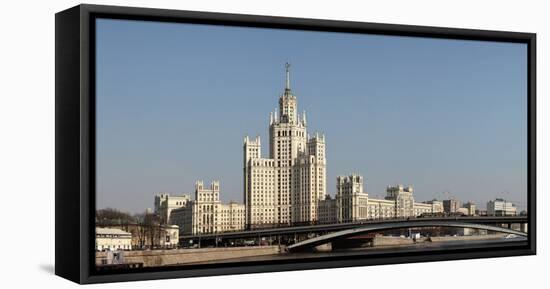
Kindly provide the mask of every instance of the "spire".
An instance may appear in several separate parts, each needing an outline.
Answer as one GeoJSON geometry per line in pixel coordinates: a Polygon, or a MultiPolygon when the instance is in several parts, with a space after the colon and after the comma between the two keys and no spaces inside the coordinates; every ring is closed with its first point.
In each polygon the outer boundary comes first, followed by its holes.
{"type": "Polygon", "coordinates": [[[287,61],[285,64],[286,76],[285,92],[286,91],[290,91],[290,73],[289,68],[290,70],[290,65],[287,61]]]}

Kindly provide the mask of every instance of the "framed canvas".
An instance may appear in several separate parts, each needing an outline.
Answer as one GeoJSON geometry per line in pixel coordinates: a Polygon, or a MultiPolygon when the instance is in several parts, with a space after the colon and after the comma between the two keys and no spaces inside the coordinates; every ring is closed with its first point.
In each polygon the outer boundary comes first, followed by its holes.
{"type": "Polygon", "coordinates": [[[535,120],[536,34],[526,33],[199,12],[107,6],[81,5],[56,13],[56,274],[78,283],[92,283],[449,260],[527,255],[536,253],[535,120]]]}

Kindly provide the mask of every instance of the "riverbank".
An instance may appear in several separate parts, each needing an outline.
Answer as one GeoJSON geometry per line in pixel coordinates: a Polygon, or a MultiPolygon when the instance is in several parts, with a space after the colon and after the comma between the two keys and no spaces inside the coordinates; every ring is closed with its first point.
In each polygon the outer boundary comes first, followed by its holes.
{"type": "Polygon", "coordinates": [[[504,238],[507,234],[499,233],[495,233],[497,234],[477,235],[459,236],[455,236],[432,237],[429,238],[431,242],[439,242],[458,241],[467,241],[488,240],[493,240],[500,239],[504,238]]]}
{"type": "MultiPolygon", "coordinates": [[[[234,247],[212,248],[190,249],[156,250],[130,251],[123,251],[122,258],[124,264],[142,264],[143,267],[151,267],[177,265],[206,262],[214,260],[219,261],[225,261],[242,258],[276,255],[280,253],[281,251],[279,246],[253,246],[249,247],[234,247]]],[[[96,252],[96,265],[100,265],[108,263],[108,256],[107,252],[96,252]]]]}

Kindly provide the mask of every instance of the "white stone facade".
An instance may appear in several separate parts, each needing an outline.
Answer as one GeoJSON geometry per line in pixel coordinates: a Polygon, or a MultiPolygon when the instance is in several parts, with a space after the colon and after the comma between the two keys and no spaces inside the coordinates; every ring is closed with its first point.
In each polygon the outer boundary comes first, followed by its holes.
{"type": "Polygon", "coordinates": [[[476,214],[476,205],[472,202],[466,202],[463,207],[466,209],[466,215],[472,216],[476,214]]]}
{"type": "Polygon", "coordinates": [[[369,199],[368,206],[368,215],[369,219],[386,219],[395,218],[395,201],[391,200],[381,199],[369,199]]]}
{"type": "MultiPolygon", "coordinates": [[[[424,204],[426,204],[430,205],[431,211],[427,211],[424,213],[440,213],[444,212],[444,206],[442,201],[439,201],[434,199],[434,200],[424,202],[424,204]]],[[[416,204],[418,204],[417,202],[416,204]]]]}
{"type": "Polygon", "coordinates": [[[516,207],[512,202],[497,198],[497,199],[488,202],[487,205],[487,215],[492,216],[513,216],[517,215],[517,209],[516,207]]]}
{"type": "Polygon", "coordinates": [[[96,239],[95,243],[96,251],[122,250],[132,250],[132,234],[128,232],[119,229],[111,228],[104,228],[96,227],[96,239]]]}
{"type": "Polygon", "coordinates": [[[338,222],[349,222],[369,219],[368,218],[368,194],[363,192],[363,177],[354,174],[349,176],[341,176],[337,177],[337,189],[336,198],[338,205],[338,222]]]}
{"type": "Polygon", "coordinates": [[[179,240],[179,226],[175,225],[163,225],[161,228],[161,234],[159,238],[158,244],[163,247],[168,248],[175,248],[178,246],[179,240]]]}
{"type": "Polygon", "coordinates": [[[245,209],[244,205],[233,202],[226,204],[221,203],[219,198],[220,194],[220,186],[218,181],[212,182],[209,188],[205,188],[202,181],[197,181],[195,187],[195,199],[190,201],[183,207],[172,211],[170,218],[170,223],[179,226],[180,231],[180,235],[205,234],[244,230],[245,226],[245,209]]]}
{"type": "Polygon", "coordinates": [[[308,134],[306,115],[304,111],[300,116],[298,112],[297,98],[290,89],[289,64],[286,68],[286,83],[285,88],[279,99],[279,108],[270,114],[269,129],[269,158],[262,157],[261,137],[251,138],[245,136],[243,147],[243,181],[247,228],[251,229],[265,227],[294,225],[314,223],[348,222],[379,218],[389,218],[417,216],[427,212],[441,212],[443,206],[414,202],[412,187],[396,186],[388,186],[385,200],[369,199],[367,193],[363,191],[363,178],[357,174],[337,178],[337,192],[334,199],[327,197],[326,184],[326,147],[325,136],[317,133],[312,137],[308,134]]]}
{"type": "Polygon", "coordinates": [[[279,109],[270,115],[269,134],[269,158],[262,158],[260,137],[253,139],[246,137],[243,144],[244,197],[246,209],[246,223],[251,228],[316,222],[318,218],[318,203],[326,197],[326,173],[325,140],[324,135],[316,134],[311,138],[307,132],[307,124],[305,112],[300,116],[298,112],[297,99],[290,89],[289,67],[287,63],[285,90],[279,99],[279,109]]]}
{"type": "Polygon", "coordinates": [[[394,207],[395,211],[394,216],[398,218],[403,217],[415,216],[414,207],[413,189],[411,185],[406,187],[402,185],[397,185],[395,186],[388,186],[386,190],[387,195],[386,195],[385,199],[394,201],[394,207]]]}
{"type": "Polygon", "coordinates": [[[191,201],[191,196],[187,194],[183,194],[178,196],[172,196],[167,193],[162,193],[155,195],[154,202],[154,212],[159,216],[161,224],[167,224],[170,219],[170,215],[172,210],[180,208],[186,206],[187,202],[191,201]]]}
{"type": "Polygon", "coordinates": [[[363,191],[363,178],[355,174],[337,178],[337,194],[333,200],[329,195],[326,199],[319,202],[319,223],[356,222],[366,220],[417,217],[425,213],[438,213],[443,212],[443,204],[439,201],[431,201],[423,203],[418,203],[414,202],[413,193],[413,188],[410,186],[406,187],[402,185],[388,186],[385,199],[374,199],[368,197],[368,193],[363,191]]]}

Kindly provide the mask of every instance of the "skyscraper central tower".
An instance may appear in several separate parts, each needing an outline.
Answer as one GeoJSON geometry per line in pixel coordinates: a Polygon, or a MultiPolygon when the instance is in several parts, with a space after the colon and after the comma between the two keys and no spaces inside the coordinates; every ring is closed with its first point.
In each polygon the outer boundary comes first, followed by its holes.
{"type": "Polygon", "coordinates": [[[270,113],[269,136],[269,158],[262,158],[260,138],[251,139],[245,136],[244,145],[244,195],[246,210],[246,224],[252,228],[315,222],[318,218],[318,201],[324,199],[326,192],[326,173],[325,140],[324,135],[315,134],[312,138],[308,135],[305,111],[300,117],[298,113],[297,99],[290,87],[290,66],[287,62],[285,66],[286,77],[285,88],[279,99],[279,109],[274,112],[270,113]]]}

